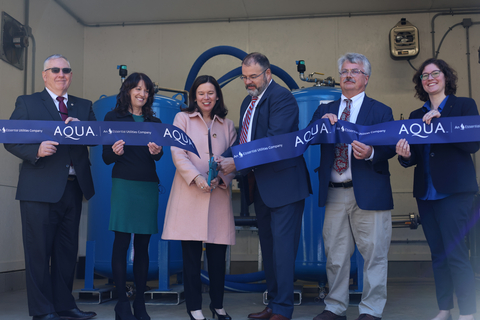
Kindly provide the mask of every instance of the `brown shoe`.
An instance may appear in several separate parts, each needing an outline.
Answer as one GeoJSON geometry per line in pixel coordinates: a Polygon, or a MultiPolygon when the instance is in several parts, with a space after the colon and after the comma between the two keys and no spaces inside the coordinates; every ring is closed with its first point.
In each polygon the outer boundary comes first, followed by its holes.
{"type": "Polygon", "coordinates": [[[347,319],[346,316],[341,316],[334,314],[334,313],[327,310],[324,310],[322,313],[313,318],[313,320],[345,320],[347,319]]]}
{"type": "Polygon", "coordinates": [[[278,314],[273,314],[271,318],[269,319],[272,320],[290,320],[290,319],[282,315],[278,314]]]}
{"type": "Polygon", "coordinates": [[[252,313],[247,316],[248,318],[255,319],[270,319],[273,313],[273,310],[267,307],[262,311],[257,313],[252,313]]]}
{"type": "Polygon", "coordinates": [[[362,314],[355,320],[381,320],[381,318],[379,317],[375,317],[369,314],[362,314]]]}

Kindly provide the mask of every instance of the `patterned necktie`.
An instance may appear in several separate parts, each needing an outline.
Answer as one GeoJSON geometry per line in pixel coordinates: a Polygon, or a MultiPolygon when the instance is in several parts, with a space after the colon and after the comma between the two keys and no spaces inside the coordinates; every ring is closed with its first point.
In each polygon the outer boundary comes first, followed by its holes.
{"type": "Polygon", "coordinates": [[[67,119],[68,115],[68,110],[66,106],[63,101],[65,97],[59,96],[55,99],[59,102],[59,110],[62,120],[64,121],[67,119]]]}
{"type": "MultiPolygon", "coordinates": [[[[335,146],[335,159],[333,168],[341,175],[347,170],[348,166],[348,145],[344,143],[336,143],[335,146]]],[[[351,99],[345,99],[346,105],[341,115],[341,120],[349,121],[350,119],[351,99]]]]}
{"type": "Polygon", "coordinates": [[[246,143],[247,142],[247,138],[252,112],[253,109],[255,105],[255,103],[258,99],[258,97],[252,97],[251,103],[250,103],[245,115],[242,125],[242,129],[240,137],[240,144],[246,143]]]}

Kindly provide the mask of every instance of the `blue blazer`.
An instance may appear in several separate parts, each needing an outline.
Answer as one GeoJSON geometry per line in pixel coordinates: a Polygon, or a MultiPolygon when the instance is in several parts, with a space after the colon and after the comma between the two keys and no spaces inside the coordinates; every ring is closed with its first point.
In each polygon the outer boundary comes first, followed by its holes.
{"type": "MultiPolygon", "coordinates": [[[[429,157],[430,167],[430,173],[434,187],[438,192],[447,194],[467,192],[477,192],[478,188],[475,170],[471,155],[479,150],[480,146],[480,142],[465,142],[465,143],[431,144],[429,157]]],[[[414,197],[421,197],[425,195],[427,190],[424,153],[425,145],[410,145],[411,157],[407,163],[399,158],[401,165],[405,167],[416,165],[414,173],[414,184],[413,193],[414,197]]],[[[469,98],[458,97],[450,95],[441,113],[441,117],[475,116],[479,114],[475,101],[469,98]]],[[[410,115],[409,119],[421,119],[425,115],[426,111],[423,107],[413,111],[410,115]]]]}
{"type": "MultiPolygon", "coordinates": [[[[78,182],[86,199],[90,199],[94,194],[94,189],[87,146],[79,145],[58,145],[55,154],[36,160],[37,151],[40,144],[4,144],[6,150],[23,160],[20,172],[16,196],[16,200],[56,203],[61,199],[66,187],[70,164],[73,163],[77,176],[78,182]]],[[[30,120],[63,121],[48,91],[44,90],[42,92],[17,97],[16,105],[10,119],[17,120],[30,120]]],[[[82,121],[96,121],[91,101],[68,95],[68,107],[69,116],[77,118],[82,121]]]]}
{"type": "MultiPolygon", "coordinates": [[[[253,170],[258,188],[263,201],[269,207],[273,208],[282,206],[302,200],[309,196],[311,192],[311,185],[309,176],[305,161],[303,156],[293,158],[274,162],[246,169],[241,172],[244,176],[249,172],[253,170]]],[[[299,115],[299,109],[296,100],[289,90],[272,81],[261,98],[256,107],[252,122],[252,129],[251,140],[255,140],[267,137],[298,131],[299,115]]],[[[236,142],[233,144],[238,146],[242,127],[242,119],[252,98],[248,95],[241,104],[239,129],[236,142]]],[[[230,148],[224,155],[227,156],[232,156],[230,148]]]]}
{"type": "MultiPolygon", "coordinates": [[[[388,159],[393,157],[396,153],[395,146],[374,146],[374,156],[371,161],[361,160],[352,157],[351,162],[352,179],[356,201],[359,207],[364,210],[389,210],[393,209],[393,200],[390,182],[390,174],[389,170],[388,159]]],[[[372,125],[394,120],[391,108],[375,100],[365,96],[355,124],[364,125],[372,125]]],[[[321,144],[320,167],[316,169],[319,179],[319,206],[322,207],[326,204],[330,178],[335,156],[334,149],[334,144],[321,144]]],[[[331,113],[338,115],[340,100],[336,100],[328,104],[322,104],[318,107],[313,116],[310,124],[319,119],[326,113],[331,113]]]]}

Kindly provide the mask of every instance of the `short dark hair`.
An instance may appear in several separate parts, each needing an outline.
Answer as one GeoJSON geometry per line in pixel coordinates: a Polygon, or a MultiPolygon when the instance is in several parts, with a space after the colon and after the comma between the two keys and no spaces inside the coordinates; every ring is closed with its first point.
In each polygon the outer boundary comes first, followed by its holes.
{"type": "Polygon", "coordinates": [[[430,58],[425,61],[418,69],[414,76],[413,76],[412,80],[415,85],[415,91],[416,89],[415,97],[417,97],[422,101],[428,101],[429,97],[428,93],[424,90],[423,86],[422,81],[420,77],[424,70],[427,65],[432,64],[436,65],[439,69],[445,76],[445,95],[455,94],[457,89],[457,81],[458,79],[456,71],[452,68],[443,60],[434,58],[430,58]]]}
{"type": "Polygon", "coordinates": [[[242,60],[242,65],[250,66],[252,64],[258,64],[262,69],[266,69],[270,68],[270,63],[268,59],[264,54],[258,52],[254,52],[249,54],[242,60]]]}
{"type": "Polygon", "coordinates": [[[223,119],[227,116],[228,111],[224,103],[223,95],[220,86],[217,81],[213,76],[207,75],[201,75],[196,78],[189,92],[189,103],[188,107],[180,110],[186,112],[191,113],[196,111],[201,112],[196,101],[196,92],[198,88],[201,84],[207,83],[211,83],[215,88],[218,100],[216,101],[215,105],[212,110],[211,115],[212,120],[215,115],[223,119]]]}
{"type": "Polygon", "coordinates": [[[126,114],[129,112],[129,108],[131,104],[131,100],[130,91],[138,85],[141,80],[143,80],[148,91],[148,96],[147,100],[145,104],[142,108],[142,115],[146,118],[154,115],[152,107],[154,99],[154,86],[150,78],[146,74],[142,73],[134,72],[127,77],[123,83],[117,96],[117,102],[114,111],[118,112],[122,114],[126,114]]]}

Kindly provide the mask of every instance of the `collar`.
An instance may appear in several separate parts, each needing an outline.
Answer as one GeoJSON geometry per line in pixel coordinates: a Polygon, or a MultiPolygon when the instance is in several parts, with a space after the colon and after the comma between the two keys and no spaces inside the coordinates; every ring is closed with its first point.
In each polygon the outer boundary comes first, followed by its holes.
{"type": "MultiPolygon", "coordinates": [[[[200,112],[196,111],[195,111],[191,113],[188,113],[188,116],[191,118],[197,117],[198,116],[199,118],[203,118],[202,114],[200,112]]],[[[214,119],[213,117],[212,122],[216,121],[215,120],[223,124],[224,120],[216,115],[214,115],[214,119]]]]}
{"type": "MultiPolygon", "coordinates": [[[[46,87],[45,88],[46,90],[54,101],[56,101],[56,99],[58,96],[51,91],[51,90],[46,87]]],[[[62,97],[66,98],[64,100],[65,105],[67,104],[68,98],[68,93],[65,93],[62,97]]]]}
{"type": "Polygon", "coordinates": [[[358,101],[363,101],[363,100],[365,96],[365,91],[362,91],[362,92],[358,94],[351,98],[349,98],[345,97],[342,93],[341,97],[341,101],[345,101],[343,100],[348,99],[352,100],[352,105],[356,105],[358,101]]]}
{"type": "Polygon", "coordinates": [[[261,100],[261,99],[266,91],[267,91],[269,87],[273,80],[274,79],[271,79],[267,86],[263,91],[258,97],[258,99],[256,103],[257,105],[261,100]]]}
{"type": "MultiPolygon", "coordinates": [[[[438,111],[441,113],[443,109],[444,108],[447,101],[450,96],[451,95],[447,95],[441,103],[438,108],[438,111]]],[[[429,100],[427,101],[426,101],[422,108],[423,108],[423,110],[427,112],[431,110],[431,101],[429,100]]]]}

